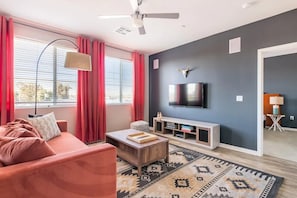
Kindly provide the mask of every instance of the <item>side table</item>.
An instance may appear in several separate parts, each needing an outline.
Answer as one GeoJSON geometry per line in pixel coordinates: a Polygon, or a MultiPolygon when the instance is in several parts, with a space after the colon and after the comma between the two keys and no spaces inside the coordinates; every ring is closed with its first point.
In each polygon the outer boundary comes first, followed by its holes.
{"type": "Polygon", "coordinates": [[[267,114],[267,116],[269,116],[273,122],[273,123],[268,130],[271,130],[273,127],[273,131],[277,131],[275,130],[277,129],[281,132],[285,131],[284,130],[280,124],[279,123],[280,120],[284,117],[286,116],[284,115],[276,114],[278,115],[272,114],[267,114]]]}

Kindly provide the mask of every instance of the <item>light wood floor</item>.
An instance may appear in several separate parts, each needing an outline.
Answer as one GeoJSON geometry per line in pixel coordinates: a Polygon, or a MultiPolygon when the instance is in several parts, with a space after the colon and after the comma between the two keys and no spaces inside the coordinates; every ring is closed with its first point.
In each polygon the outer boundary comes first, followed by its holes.
{"type": "Polygon", "coordinates": [[[178,139],[172,139],[168,137],[171,143],[190,149],[207,154],[221,158],[226,160],[253,168],[262,171],[278,176],[283,177],[284,179],[277,196],[277,198],[297,198],[297,162],[290,161],[266,155],[262,157],[247,154],[219,147],[214,150],[209,150],[195,145],[194,140],[190,140],[192,143],[183,142],[178,139]]]}
{"type": "Polygon", "coordinates": [[[293,131],[287,130],[283,132],[277,131],[268,131],[266,128],[264,131],[264,136],[263,140],[264,146],[263,151],[264,149],[264,154],[271,156],[273,156],[279,158],[297,162],[297,153],[296,155],[297,147],[297,131],[293,131]]]}
{"type": "Polygon", "coordinates": [[[221,158],[232,162],[237,163],[259,170],[285,178],[278,193],[278,198],[293,198],[297,197],[297,163],[295,162],[285,160],[281,159],[275,157],[267,156],[260,157],[239,152],[234,151],[220,147],[212,151],[189,144],[176,140],[170,139],[170,143],[171,143],[187,148],[200,152],[221,158]]]}

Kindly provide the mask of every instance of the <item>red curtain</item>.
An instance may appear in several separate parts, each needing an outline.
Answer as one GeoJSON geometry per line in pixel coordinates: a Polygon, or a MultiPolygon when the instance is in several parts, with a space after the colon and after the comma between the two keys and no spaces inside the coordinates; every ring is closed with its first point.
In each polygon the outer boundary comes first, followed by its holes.
{"type": "Polygon", "coordinates": [[[77,110],[77,116],[76,133],[77,137],[81,139],[84,143],[90,143],[105,139],[106,123],[105,91],[104,64],[105,48],[105,44],[97,41],[93,41],[92,47],[90,40],[85,38],[79,37],[78,40],[78,45],[80,49],[80,52],[92,55],[92,72],[82,71],[78,71],[78,87],[77,110]]]}
{"type": "Polygon", "coordinates": [[[133,52],[132,54],[132,58],[134,66],[134,94],[132,108],[132,119],[133,121],[142,120],[144,119],[144,99],[145,79],[144,60],[144,55],[137,52],[133,52]]]}
{"type": "Polygon", "coordinates": [[[14,55],[13,42],[14,35],[13,20],[11,19],[7,20],[5,16],[1,16],[0,27],[0,78],[1,76],[0,83],[0,113],[1,125],[13,120],[14,118],[14,83],[13,60],[14,60],[13,53],[14,55]]]}

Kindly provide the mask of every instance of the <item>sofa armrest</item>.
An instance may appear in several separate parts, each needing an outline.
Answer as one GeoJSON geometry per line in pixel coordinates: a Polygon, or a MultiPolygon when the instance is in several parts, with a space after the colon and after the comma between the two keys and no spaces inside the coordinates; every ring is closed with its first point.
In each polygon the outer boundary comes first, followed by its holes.
{"type": "Polygon", "coordinates": [[[41,159],[0,168],[0,192],[1,198],[19,198],[23,197],[40,198],[38,197],[49,198],[59,197],[68,198],[88,198],[94,197],[116,198],[116,151],[115,147],[106,143],[76,151],[54,155],[41,159]]]}
{"type": "Polygon", "coordinates": [[[59,128],[61,132],[66,132],[68,130],[67,127],[67,120],[58,120],[56,121],[59,128]]]}

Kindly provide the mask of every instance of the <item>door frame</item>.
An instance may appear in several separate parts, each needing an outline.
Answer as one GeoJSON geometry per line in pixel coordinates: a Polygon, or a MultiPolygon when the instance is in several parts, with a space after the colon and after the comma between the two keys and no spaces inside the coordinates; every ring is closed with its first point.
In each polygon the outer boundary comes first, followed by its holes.
{"type": "Polygon", "coordinates": [[[266,58],[284,55],[290,54],[297,53],[297,42],[293,42],[293,43],[284,44],[266,48],[258,49],[257,62],[257,115],[257,154],[260,156],[264,155],[263,154],[263,117],[264,119],[263,110],[263,104],[264,82],[264,59],[266,58]]]}

